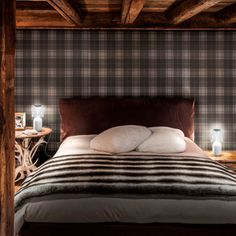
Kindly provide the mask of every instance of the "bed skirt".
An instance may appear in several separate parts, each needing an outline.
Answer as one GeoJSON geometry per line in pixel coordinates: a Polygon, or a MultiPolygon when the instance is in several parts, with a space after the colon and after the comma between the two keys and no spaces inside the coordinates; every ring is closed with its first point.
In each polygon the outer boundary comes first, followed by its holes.
{"type": "Polygon", "coordinates": [[[25,223],[19,235],[20,236],[49,236],[53,235],[60,236],[95,236],[93,235],[100,236],[153,236],[179,236],[177,235],[186,236],[200,236],[198,235],[204,236],[215,235],[213,236],[232,235],[236,235],[236,225],[231,224],[221,225],[212,225],[183,224],[156,224],[141,224],[119,223],[103,223],[77,224],[73,223],[69,224],[57,223],[25,223]]]}

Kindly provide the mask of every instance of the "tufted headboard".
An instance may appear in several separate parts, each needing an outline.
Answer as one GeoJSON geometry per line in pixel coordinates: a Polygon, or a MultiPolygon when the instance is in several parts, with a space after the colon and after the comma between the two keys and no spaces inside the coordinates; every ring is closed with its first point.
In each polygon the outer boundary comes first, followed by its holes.
{"type": "Polygon", "coordinates": [[[179,129],[183,131],[185,135],[193,140],[194,138],[194,98],[189,98],[173,97],[169,98],[163,97],[132,97],[134,98],[126,97],[107,97],[103,98],[99,97],[84,98],[77,97],[73,98],[61,99],[59,105],[61,121],[61,142],[67,137],[72,135],[87,134],[97,134],[109,128],[120,125],[125,125],[130,124],[148,126],[146,127],[155,126],[167,126],[179,129]]]}

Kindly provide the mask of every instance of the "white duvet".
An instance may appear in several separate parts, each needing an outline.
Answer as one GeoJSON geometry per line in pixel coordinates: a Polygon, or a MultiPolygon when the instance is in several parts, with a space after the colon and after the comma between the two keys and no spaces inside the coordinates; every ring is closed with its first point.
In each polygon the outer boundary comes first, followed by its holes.
{"type": "MultiPolygon", "coordinates": [[[[185,200],[177,199],[151,199],[146,198],[140,199],[123,198],[117,195],[107,196],[82,195],[70,194],[62,195],[54,195],[47,197],[34,198],[15,213],[15,235],[19,232],[24,222],[68,223],[122,222],[133,223],[152,223],[156,222],[203,224],[236,224],[236,201],[216,200],[195,200],[189,199],[185,200]]],[[[94,135],[69,136],[61,145],[55,156],[75,154],[92,154],[103,153],[89,149],[89,144],[94,135]]],[[[187,148],[185,152],[175,155],[188,156],[206,156],[206,154],[195,144],[189,139],[185,138],[187,148]]],[[[144,153],[132,152],[133,155],[144,155],[144,153]]],[[[156,155],[153,153],[145,153],[148,155],[156,155]]]]}

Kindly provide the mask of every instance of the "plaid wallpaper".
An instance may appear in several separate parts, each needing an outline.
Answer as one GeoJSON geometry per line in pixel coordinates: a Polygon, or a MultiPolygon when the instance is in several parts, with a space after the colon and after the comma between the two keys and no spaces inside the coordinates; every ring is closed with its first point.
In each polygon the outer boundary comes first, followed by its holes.
{"type": "Polygon", "coordinates": [[[54,131],[49,147],[51,151],[55,151],[59,144],[59,119],[57,103],[60,98],[75,96],[138,96],[177,95],[195,97],[197,103],[195,125],[195,134],[196,142],[203,148],[210,148],[210,130],[215,127],[221,127],[224,131],[224,149],[236,149],[236,116],[236,32],[232,31],[126,31],[83,31],[61,30],[17,30],[16,66],[16,112],[27,112],[27,125],[32,125],[31,112],[31,104],[40,103],[46,106],[46,112],[44,120],[44,125],[51,127],[54,131]]]}

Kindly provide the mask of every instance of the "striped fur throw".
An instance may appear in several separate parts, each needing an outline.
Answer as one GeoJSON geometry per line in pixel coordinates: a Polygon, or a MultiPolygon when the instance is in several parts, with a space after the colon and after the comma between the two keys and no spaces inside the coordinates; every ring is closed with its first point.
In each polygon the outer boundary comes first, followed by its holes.
{"type": "Polygon", "coordinates": [[[107,194],[118,194],[124,196],[147,197],[149,196],[157,198],[163,197],[174,198],[223,198],[236,197],[236,176],[233,171],[226,168],[218,163],[207,158],[200,157],[172,156],[144,156],[120,155],[116,156],[106,155],[73,155],[69,156],[60,156],[54,157],[43,164],[29,176],[24,182],[20,190],[16,193],[15,200],[15,208],[16,210],[33,197],[37,197],[54,194],[63,193],[94,194],[103,196],[107,194]]]}

